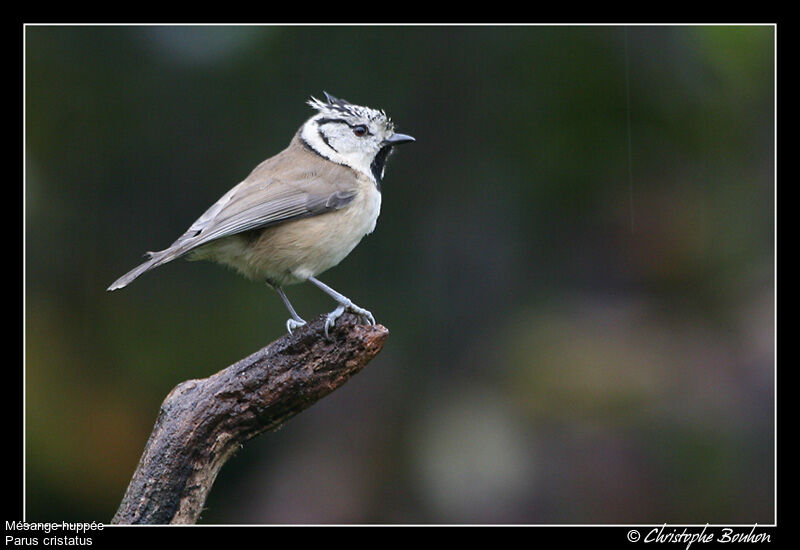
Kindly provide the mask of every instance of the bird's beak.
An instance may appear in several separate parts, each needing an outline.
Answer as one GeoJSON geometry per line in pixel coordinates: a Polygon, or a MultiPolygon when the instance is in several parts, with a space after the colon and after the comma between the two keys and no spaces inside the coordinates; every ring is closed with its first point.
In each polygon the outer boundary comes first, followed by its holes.
{"type": "Polygon", "coordinates": [[[393,145],[391,146],[417,141],[412,136],[398,133],[396,133],[383,141],[383,145],[393,145]]]}

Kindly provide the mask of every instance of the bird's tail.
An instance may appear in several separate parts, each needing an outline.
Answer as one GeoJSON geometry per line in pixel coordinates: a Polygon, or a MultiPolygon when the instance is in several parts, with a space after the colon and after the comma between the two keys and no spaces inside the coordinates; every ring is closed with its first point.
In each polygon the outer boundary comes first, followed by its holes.
{"type": "Polygon", "coordinates": [[[126,286],[135,279],[144,273],[152,269],[170,261],[183,254],[171,248],[157,252],[147,252],[149,259],[124,275],[118,279],[107,288],[107,292],[122,288],[126,286]]]}

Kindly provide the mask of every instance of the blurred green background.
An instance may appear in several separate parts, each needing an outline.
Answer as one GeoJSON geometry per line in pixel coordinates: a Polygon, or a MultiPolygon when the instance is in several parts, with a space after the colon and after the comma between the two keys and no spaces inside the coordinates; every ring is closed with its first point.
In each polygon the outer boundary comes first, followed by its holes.
{"type": "MultiPolygon", "coordinates": [[[[387,167],[378,229],[321,279],[371,311],[392,332],[384,350],[363,372],[280,429],[251,441],[221,470],[201,523],[773,523],[775,345],[774,26],[27,26],[26,35],[25,325],[27,521],[112,519],[166,394],[182,380],[208,376],[283,335],[287,313],[275,292],[209,263],[172,262],[113,294],[104,289],[150,251],[167,247],[204,210],[262,160],[282,149],[312,110],[303,102],[326,91],[353,102],[383,109],[418,142],[398,149],[387,167]]],[[[286,289],[298,311],[307,319],[333,309],[333,301],[309,284],[286,289]]]]}

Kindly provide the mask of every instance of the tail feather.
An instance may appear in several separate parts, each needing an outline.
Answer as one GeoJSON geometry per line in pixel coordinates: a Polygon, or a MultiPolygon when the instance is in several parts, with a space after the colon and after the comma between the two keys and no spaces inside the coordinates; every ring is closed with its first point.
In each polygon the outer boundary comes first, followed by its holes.
{"type": "Polygon", "coordinates": [[[181,255],[178,251],[169,249],[159,252],[148,252],[149,259],[124,275],[118,279],[107,288],[107,291],[113,291],[124,287],[144,273],[152,269],[170,261],[181,255]]]}

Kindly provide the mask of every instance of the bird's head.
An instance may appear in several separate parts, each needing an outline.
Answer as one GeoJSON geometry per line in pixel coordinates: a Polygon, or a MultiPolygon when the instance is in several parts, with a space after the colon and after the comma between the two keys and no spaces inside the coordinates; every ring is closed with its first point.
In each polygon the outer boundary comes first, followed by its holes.
{"type": "Polygon", "coordinates": [[[325,92],[326,102],[313,97],[308,101],[309,105],[318,111],[301,128],[300,134],[305,143],[322,156],[334,162],[346,165],[372,178],[379,184],[383,177],[386,160],[395,145],[416,141],[413,137],[395,132],[394,124],[384,111],[352,104],[344,100],[336,98],[325,92]]]}

